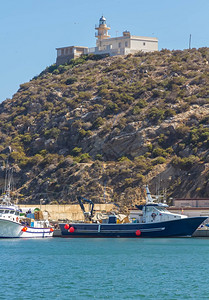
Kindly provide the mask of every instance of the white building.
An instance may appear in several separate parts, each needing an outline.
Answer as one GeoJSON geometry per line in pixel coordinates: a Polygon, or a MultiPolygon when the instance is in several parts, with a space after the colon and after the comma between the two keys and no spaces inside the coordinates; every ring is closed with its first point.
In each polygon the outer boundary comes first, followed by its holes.
{"type": "Polygon", "coordinates": [[[71,59],[79,57],[82,54],[107,54],[111,56],[118,55],[126,55],[130,53],[133,54],[140,51],[146,52],[157,51],[158,49],[158,39],[153,37],[132,36],[129,31],[124,31],[123,36],[119,37],[110,38],[110,34],[109,36],[108,31],[111,27],[106,24],[106,20],[104,16],[102,16],[99,21],[99,25],[94,27],[97,31],[95,35],[97,39],[96,43],[96,47],[90,48],[78,46],[71,46],[67,47],[57,48],[57,59],[56,63],[57,65],[66,63],[70,61],[71,59]]]}

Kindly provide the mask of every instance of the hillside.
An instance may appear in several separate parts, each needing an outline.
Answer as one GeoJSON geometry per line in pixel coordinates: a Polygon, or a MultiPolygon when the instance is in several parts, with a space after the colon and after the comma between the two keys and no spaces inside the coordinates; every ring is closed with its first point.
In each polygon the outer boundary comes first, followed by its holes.
{"type": "Polygon", "coordinates": [[[152,192],[155,193],[156,187],[166,189],[168,198],[179,197],[209,197],[209,155],[209,48],[201,48],[181,51],[164,50],[152,53],[142,53],[120,57],[110,57],[86,56],[72,61],[69,65],[51,66],[29,82],[21,85],[14,97],[0,104],[0,155],[2,166],[0,174],[2,187],[4,175],[4,163],[7,159],[14,167],[14,177],[20,203],[39,203],[41,197],[47,203],[75,203],[78,193],[97,202],[114,201],[126,208],[142,199],[144,184],[149,183],[152,192]]]}

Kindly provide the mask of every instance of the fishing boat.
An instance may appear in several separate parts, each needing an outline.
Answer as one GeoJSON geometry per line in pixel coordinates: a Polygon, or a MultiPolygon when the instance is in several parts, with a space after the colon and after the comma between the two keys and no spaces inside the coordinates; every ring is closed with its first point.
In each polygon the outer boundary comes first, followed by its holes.
{"type": "Polygon", "coordinates": [[[155,237],[190,237],[194,232],[209,216],[192,217],[188,217],[184,215],[171,213],[167,209],[168,205],[164,203],[156,203],[151,196],[148,186],[146,186],[146,191],[147,195],[145,204],[138,206],[139,211],[138,218],[130,219],[130,223],[118,223],[116,215],[109,215],[107,219],[103,219],[102,222],[92,222],[91,213],[89,216],[90,222],[78,223],[74,222],[70,223],[60,223],[61,234],[63,237],[67,237],[74,238],[72,237],[112,238],[123,238],[146,237],[150,238],[155,237]]]}
{"type": "Polygon", "coordinates": [[[11,198],[11,173],[12,172],[8,171],[6,176],[5,191],[3,195],[0,199],[0,238],[35,238],[52,237],[54,229],[50,225],[48,220],[40,220],[39,216],[41,212],[28,213],[24,214],[20,208],[16,205],[12,203],[11,198]]]}

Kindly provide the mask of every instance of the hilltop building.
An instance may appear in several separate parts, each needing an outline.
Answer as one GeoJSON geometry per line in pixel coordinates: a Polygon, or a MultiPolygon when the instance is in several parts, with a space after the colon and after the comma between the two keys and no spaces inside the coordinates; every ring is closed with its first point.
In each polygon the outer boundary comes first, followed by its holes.
{"type": "Polygon", "coordinates": [[[132,36],[129,31],[124,31],[122,37],[117,37],[111,38],[108,32],[111,28],[106,23],[106,19],[103,15],[99,21],[99,25],[95,26],[96,31],[95,37],[97,38],[96,43],[96,47],[91,48],[79,46],[70,46],[66,47],[56,48],[57,52],[57,57],[56,64],[58,65],[62,64],[67,63],[72,59],[76,58],[83,54],[107,54],[111,56],[120,55],[126,55],[130,53],[133,54],[139,51],[147,52],[156,51],[158,50],[158,39],[153,37],[132,36]]]}

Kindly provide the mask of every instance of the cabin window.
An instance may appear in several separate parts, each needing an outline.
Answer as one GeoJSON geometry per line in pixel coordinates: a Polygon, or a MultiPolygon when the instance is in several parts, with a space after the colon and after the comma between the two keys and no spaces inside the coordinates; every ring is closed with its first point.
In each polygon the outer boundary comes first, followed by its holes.
{"type": "Polygon", "coordinates": [[[146,207],[146,211],[149,212],[150,212],[154,209],[151,207],[146,207]]]}
{"type": "Polygon", "coordinates": [[[0,213],[3,213],[4,211],[5,210],[0,210],[0,213]]]}
{"type": "Polygon", "coordinates": [[[5,213],[9,213],[9,210],[5,210],[5,213]]]}
{"type": "Polygon", "coordinates": [[[162,207],[158,207],[156,208],[160,211],[165,211],[166,212],[167,211],[166,208],[162,207]]]}
{"type": "Polygon", "coordinates": [[[17,211],[16,210],[15,215],[19,215],[19,212],[17,211]]]}
{"type": "Polygon", "coordinates": [[[16,212],[14,211],[10,211],[10,214],[14,214],[16,212]]]}

